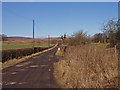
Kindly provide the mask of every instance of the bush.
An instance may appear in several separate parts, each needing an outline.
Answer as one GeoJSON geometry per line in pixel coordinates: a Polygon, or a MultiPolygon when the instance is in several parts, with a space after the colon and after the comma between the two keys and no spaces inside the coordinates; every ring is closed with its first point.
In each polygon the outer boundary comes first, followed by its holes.
{"type": "Polygon", "coordinates": [[[63,44],[62,44],[59,49],[58,51],[57,49],[56,56],[64,56],[64,55],[66,51],[67,46],[63,44]]]}
{"type": "Polygon", "coordinates": [[[84,45],[88,42],[88,39],[86,33],[84,33],[81,31],[78,32],[73,35],[73,36],[68,39],[68,44],[71,46],[81,45],[79,46],[84,45]]]}

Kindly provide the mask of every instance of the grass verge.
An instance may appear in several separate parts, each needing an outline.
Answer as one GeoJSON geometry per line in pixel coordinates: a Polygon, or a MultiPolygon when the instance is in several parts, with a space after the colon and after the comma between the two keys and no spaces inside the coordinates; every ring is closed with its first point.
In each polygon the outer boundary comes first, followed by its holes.
{"type": "Polygon", "coordinates": [[[58,62],[54,64],[54,76],[58,83],[62,88],[118,88],[118,56],[113,53],[115,53],[114,50],[107,50],[103,47],[99,47],[94,45],[86,45],[81,47],[79,46],[71,46],[67,47],[65,55],[64,54],[65,60],[61,60],[58,62]]]}

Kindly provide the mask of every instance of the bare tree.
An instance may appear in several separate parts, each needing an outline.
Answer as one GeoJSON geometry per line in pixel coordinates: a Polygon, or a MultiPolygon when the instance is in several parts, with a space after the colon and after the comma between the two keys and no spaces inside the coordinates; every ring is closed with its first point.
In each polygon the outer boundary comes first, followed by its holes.
{"type": "Polygon", "coordinates": [[[116,25],[117,21],[111,20],[110,20],[104,25],[104,29],[106,33],[107,31],[109,40],[110,46],[110,47],[114,47],[116,44],[116,38],[115,34],[117,30],[117,23],[116,25]]]}
{"type": "Polygon", "coordinates": [[[66,32],[65,34],[61,36],[61,37],[63,44],[66,38],[66,32]]]}
{"type": "Polygon", "coordinates": [[[8,40],[7,35],[3,34],[1,35],[0,36],[0,40],[3,41],[7,41],[8,40]]]}

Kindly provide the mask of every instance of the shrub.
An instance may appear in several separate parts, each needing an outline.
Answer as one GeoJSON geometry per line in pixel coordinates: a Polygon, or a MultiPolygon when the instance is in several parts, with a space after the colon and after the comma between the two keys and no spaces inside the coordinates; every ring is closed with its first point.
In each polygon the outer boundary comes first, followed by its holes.
{"type": "Polygon", "coordinates": [[[86,33],[84,33],[81,31],[78,32],[73,35],[73,36],[68,39],[68,44],[71,46],[81,45],[79,46],[84,45],[88,42],[86,41],[88,41],[86,33]]]}
{"type": "MultiPolygon", "coordinates": [[[[33,48],[23,48],[25,49],[20,49],[6,50],[2,50],[2,62],[4,62],[10,59],[16,58],[16,59],[20,58],[24,56],[27,56],[33,54],[33,48]]],[[[34,49],[34,53],[42,51],[46,49],[47,49],[49,48],[41,47],[35,47],[34,49]]]]}

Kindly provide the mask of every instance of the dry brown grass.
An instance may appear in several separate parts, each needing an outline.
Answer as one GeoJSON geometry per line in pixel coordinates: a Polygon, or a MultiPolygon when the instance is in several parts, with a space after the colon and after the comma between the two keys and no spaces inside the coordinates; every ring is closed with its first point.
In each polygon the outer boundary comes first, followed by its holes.
{"type": "Polygon", "coordinates": [[[66,50],[67,45],[63,44],[62,44],[60,48],[59,47],[55,55],[58,56],[64,56],[64,54],[66,50]]]}
{"type": "Polygon", "coordinates": [[[69,46],[66,50],[65,56],[66,60],[61,60],[58,62],[54,64],[54,75],[58,83],[61,87],[70,88],[113,88],[118,87],[118,77],[117,79],[118,73],[118,57],[114,55],[114,50],[106,50],[105,48],[92,45],[86,45],[81,47],[79,46],[69,46]]]}

